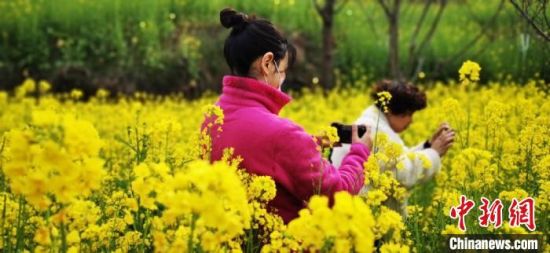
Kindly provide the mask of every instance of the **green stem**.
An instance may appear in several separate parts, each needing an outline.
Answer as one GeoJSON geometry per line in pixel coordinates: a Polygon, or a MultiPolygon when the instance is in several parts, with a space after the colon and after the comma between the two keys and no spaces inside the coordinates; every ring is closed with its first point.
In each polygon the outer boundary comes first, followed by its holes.
{"type": "Polygon", "coordinates": [[[135,129],[136,153],[136,164],[139,164],[140,162],[140,154],[141,152],[140,147],[139,130],[137,126],[135,129]]]}
{"type": "Polygon", "coordinates": [[[64,222],[62,220],[60,228],[61,236],[61,252],[67,252],[67,249],[66,230],[64,222]]]}
{"type": "Polygon", "coordinates": [[[526,159],[526,164],[525,169],[526,177],[523,188],[527,191],[529,191],[528,189],[530,184],[529,183],[529,174],[531,174],[532,160],[532,154],[533,138],[531,138],[530,141],[530,143],[526,151],[526,156],[525,161],[526,159]]]}
{"type": "Polygon", "coordinates": [[[373,147],[373,153],[376,153],[377,151],[376,147],[377,139],[377,135],[379,123],[381,115],[381,112],[379,108],[379,110],[377,120],[375,131],[375,132],[374,136],[375,135],[373,147]]]}
{"type": "Polygon", "coordinates": [[[24,224],[23,224],[25,208],[23,196],[20,196],[19,201],[19,205],[18,222],[16,236],[16,250],[18,250],[23,249],[24,243],[24,224]]]}
{"type": "Polygon", "coordinates": [[[7,195],[8,194],[4,194],[3,208],[2,213],[2,220],[0,226],[0,238],[5,244],[7,237],[4,233],[5,233],[4,229],[5,223],[6,213],[7,195]]]}
{"type": "Polygon", "coordinates": [[[466,143],[466,148],[470,145],[469,141],[470,131],[471,111],[471,104],[472,98],[471,100],[472,89],[473,83],[472,85],[468,87],[468,91],[467,114],[467,124],[466,143]]]}
{"type": "Polygon", "coordinates": [[[467,125],[466,142],[466,147],[469,147],[470,143],[469,144],[470,128],[470,121],[471,117],[470,110],[470,106],[468,106],[468,112],[467,125]]]}
{"type": "Polygon", "coordinates": [[[198,215],[194,214],[192,214],[191,221],[191,230],[190,235],[188,239],[187,253],[188,252],[193,252],[193,248],[194,244],[193,239],[195,230],[196,222],[198,215]]]}
{"type": "Polygon", "coordinates": [[[414,225],[415,231],[416,242],[419,243],[421,242],[420,235],[418,227],[419,220],[418,222],[418,217],[416,217],[416,215],[418,215],[419,214],[415,214],[415,219],[414,225]]]}
{"type": "Polygon", "coordinates": [[[485,127],[485,148],[486,150],[489,149],[489,125],[488,123],[485,127]]]}
{"type": "Polygon", "coordinates": [[[253,241],[253,229],[249,229],[247,234],[246,251],[248,253],[252,253],[253,251],[253,241]]]}

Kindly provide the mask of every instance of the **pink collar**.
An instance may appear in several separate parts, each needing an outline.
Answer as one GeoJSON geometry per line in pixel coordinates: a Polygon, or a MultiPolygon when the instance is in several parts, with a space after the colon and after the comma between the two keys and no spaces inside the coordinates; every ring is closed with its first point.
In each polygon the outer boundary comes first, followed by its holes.
{"type": "Polygon", "coordinates": [[[224,100],[228,102],[232,101],[244,105],[255,105],[259,104],[267,109],[274,114],[278,114],[281,109],[288,103],[291,101],[291,97],[284,93],[264,83],[252,78],[227,75],[223,79],[223,87],[222,96],[220,97],[220,101],[224,100]]]}

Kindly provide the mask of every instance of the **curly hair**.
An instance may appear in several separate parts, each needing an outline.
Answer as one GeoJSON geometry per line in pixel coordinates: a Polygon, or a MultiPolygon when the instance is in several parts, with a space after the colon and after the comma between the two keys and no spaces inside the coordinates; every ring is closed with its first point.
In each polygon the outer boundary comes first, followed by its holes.
{"type": "MultiPolygon", "coordinates": [[[[410,114],[423,109],[427,106],[427,98],[425,92],[421,90],[410,82],[387,80],[380,80],[373,88],[371,95],[374,101],[378,101],[378,92],[388,91],[392,96],[389,102],[388,107],[391,113],[397,115],[410,114]]],[[[376,106],[381,110],[381,106],[376,102],[376,106]]]]}

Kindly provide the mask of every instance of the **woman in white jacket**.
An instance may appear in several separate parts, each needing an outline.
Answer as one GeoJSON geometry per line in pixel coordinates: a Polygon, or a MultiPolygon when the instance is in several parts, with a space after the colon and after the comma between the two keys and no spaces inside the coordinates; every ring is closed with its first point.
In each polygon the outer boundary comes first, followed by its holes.
{"type": "MultiPolygon", "coordinates": [[[[412,121],[414,112],[424,109],[426,106],[426,97],[425,93],[412,84],[386,80],[383,80],[375,86],[371,95],[376,102],[378,92],[386,91],[393,95],[387,106],[388,111],[384,113],[380,105],[372,105],[365,109],[361,116],[356,120],[354,124],[363,124],[371,127],[371,129],[377,129],[388,136],[389,141],[400,144],[403,148],[403,155],[401,159],[405,168],[397,169],[382,165],[381,171],[390,170],[396,173],[396,178],[405,188],[409,189],[418,184],[430,180],[439,170],[441,166],[441,158],[453,144],[455,134],[448,124],[442,123],[430,139],[413,147],[407,147],[398,134],[407,129],[412,121]],[[417,156],[407,156],[411,152],[425,155],[431,162],[431,168],[424,168],[421,160],[417,158],[410,159],[417,156]]],[[[338,166],[341,164],[342,160],[349,151],[349,144],[342,144],[342,146],[334,148],[330,157],[333,165],[338,166]]],[[[402,204],[391,198],[384,203],[389,207],[405,215],[406,215],[406,199],[402,204]]],[[[364,194],[368,191],[368,186],[363,189],[364,194]]],[[[371,131],[373,140],[375,132],[371,131]]]]}

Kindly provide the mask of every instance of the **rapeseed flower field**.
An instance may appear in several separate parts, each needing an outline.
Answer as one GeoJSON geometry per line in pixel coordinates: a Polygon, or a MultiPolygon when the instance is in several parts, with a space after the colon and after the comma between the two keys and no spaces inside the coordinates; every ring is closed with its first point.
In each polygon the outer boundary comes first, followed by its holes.
{"type": "MultiPolygon", "coordinates": [[[[103,89],[87,101],[81,101],[82,92],[77,90],[64,94],[51,94],[47,82],[28,79],[11,94],[0,91],[0,252],[298,252],[302,251],[343,252],[435,252],[445,234],[542,234],[548,237],[550,208],[550,106],[548,84],[536,78],[525,83],[501,82],[478,85],[480,66],[473,62],[466,62],[460,70],[458,82],[426,84],[429,107],[415,114],[413,125],[402,135],[407,144],[414,145],[428,138],[441,122],[447,122],[457,131],[456,143],[444,158],[441,171],[432,182],[408,190],[398,183],[391,171],[380,172],[379,162],[394,162],[399,170],[400,157],[406,155],[382,134],[376,137],[376,152],[365,164],[365,184],[371,187],[369,193],[357,196],[337,192],[332,207],[325,196],[313,196],[299,217],[288,224],[268,210],[267,204],[276,194],[275,182],[268,177],[248,174],[239,168],[239,161],[229,149],[222,162],[207,163],[209,140],[199,130],[205,114],[215,114],[223,124],[223,111],[212,105],[216,99],[215,94],[191,101],[177,95],[162,96],[140,93],[131,96],[113,95],[103,89]],[[512,223],[509,207],[517,200],[533,198],[536,229],[512,223]],[[502,225],[479,226],[481,196],[491,201],[499,198],[504,206],[502,225]],[[451,208],[460,206],[461,195],[474,201],[476,205],[464,221],[466,230],[460,229],[458,220],[450,217],[451,208]],[[409,199],[406,217],[386,207],[383,202],[388,199],[409,199]]],[[[325,96],[320,90],[304,90],[280,113],[302,125],[311,135],[326,134],[332,142],[337,141],[329,124],[335,121],[352,123],[372,101],[366,88],[337,88],[325,96]]]]}

